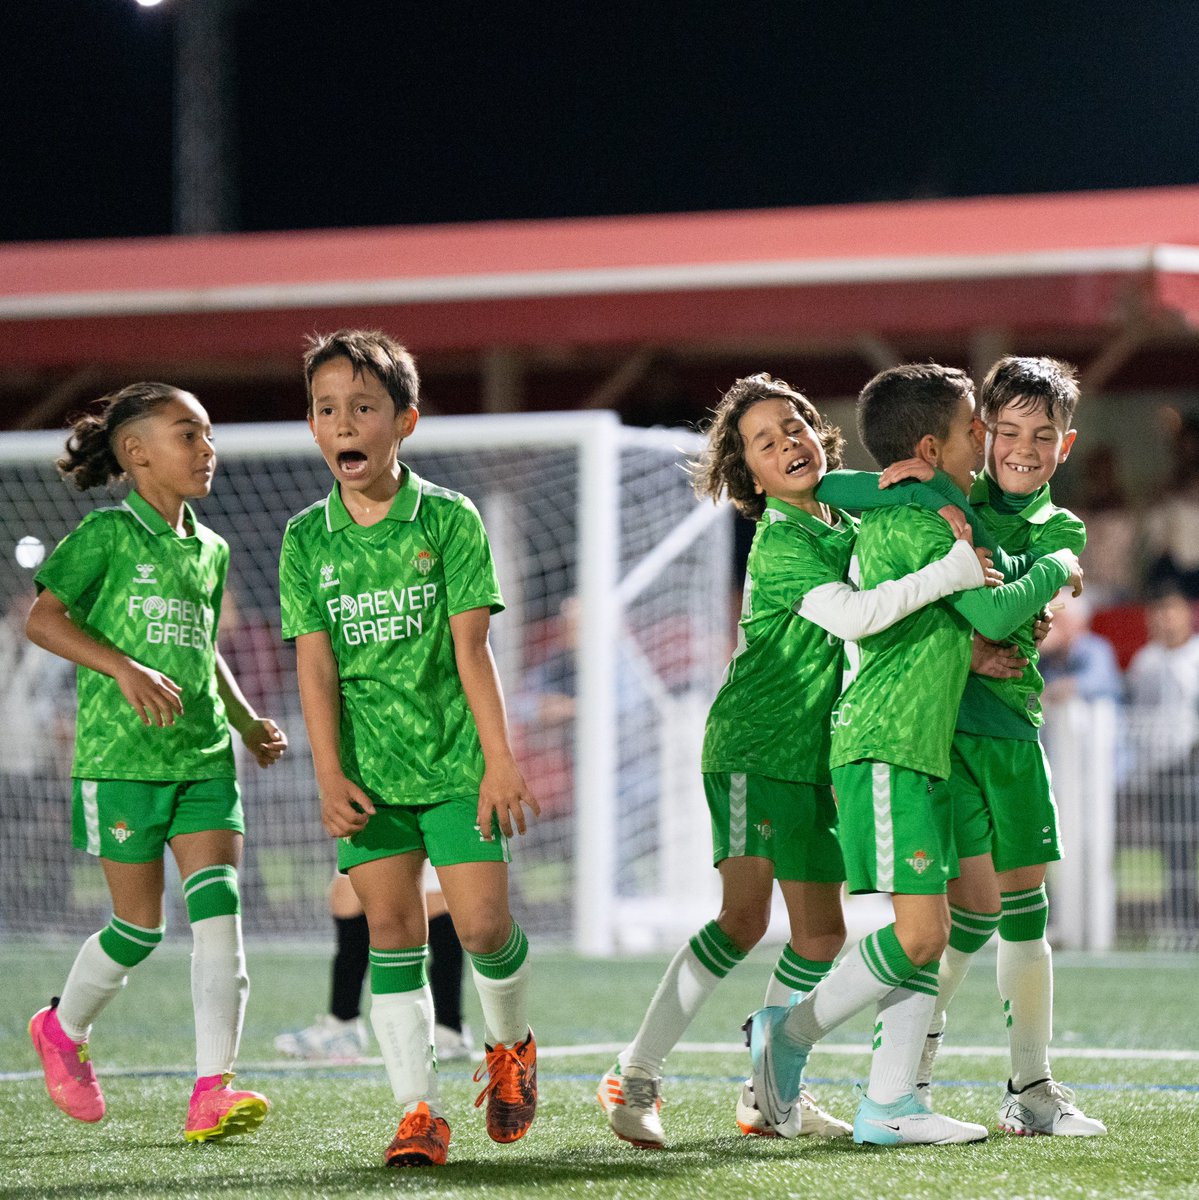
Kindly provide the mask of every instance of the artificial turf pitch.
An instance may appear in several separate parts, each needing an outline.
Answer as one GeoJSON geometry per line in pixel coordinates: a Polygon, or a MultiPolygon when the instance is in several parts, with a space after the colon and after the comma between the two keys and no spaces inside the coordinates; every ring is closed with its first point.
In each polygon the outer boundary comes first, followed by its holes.
{"type": "MultiPolygon", "coordinates": [[[[258,1134],[220,1143],[186,1146],[182,1131],[192,1076],[193,1042],[186,940],[168,942],[145,963],[97,1023],[91,1048],[110,1111],[96,1127],[72,1122],[49,1103],[26,1032],[27,1019],[60,987],[76,948],[73,943],[0,945],[4,1001],[0,1032],[0,1197],[321,1197],[403,1192],[472,1197],[585,1196],[675,1200],[806,1197],[954,1198],[1199,1197],[1199,960],[1193,955],[1057,956],[1055,1074],[1077,1090],[1080,1106],[1110,1127],[1104,1139],[1020,1138],[994,1133],[984,1145],[882,1149],[855,1147],[847,1140],[743,1138],[733,1120],[734,1102],[747,1062],[737,1027],[761,997],[773,955],[761,950],[724,982],[668,1062],[662,1115],[670,1145],[662,1152],[639,1151],[613,1138],[594,1098],[598,1078],[635,1029],[668,956],[607,963],[533,949],[532,1022],[541,1048],[539,1113],[527,1138],[508,1147],[487,1139],[470,1063],[450,1063],[442,1071],[442,1092],[453,1135],[445,1168],[396,1171],[379,1165],[399,1118],[379,1064],[300,1069],[278,1059],[271,1042],[279,1031],[308,1024],[327,1002],[328,950],[252,941],[248,949],[252,989],[236,1084],[267,1094],[273,1109],[258,1134]]],[[[980,958],[954,1005],[938,1076],[937,1105],[948,1114],[994,1126],[1007,1064],[992,959],[980,958]]],[[[868,1071],[868,1016],[862,1017],[813,1054],[807,1075],[824,1108],[852,1121],[854,1084],[868,1071]]],[[[477,1002],[467,982],[467,1019],[480,1030],[477,1002]]]]}

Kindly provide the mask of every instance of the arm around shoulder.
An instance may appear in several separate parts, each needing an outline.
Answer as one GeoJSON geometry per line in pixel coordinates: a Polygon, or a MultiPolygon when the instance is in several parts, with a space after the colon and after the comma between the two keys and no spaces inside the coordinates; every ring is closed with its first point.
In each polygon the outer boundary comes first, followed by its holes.
{"type": "Polygon", "coordinates": [[[918,609],[962,590],[984,586],[985,578],[982,566],[973,548],[965,540],[957,540],[945,556],[899,579],[886,581],[868,591],[859,591],[846,583],[823,584],[806,593],[796,610],[798,614],[844,640],[853,641],[881,632],[918,609]]]}

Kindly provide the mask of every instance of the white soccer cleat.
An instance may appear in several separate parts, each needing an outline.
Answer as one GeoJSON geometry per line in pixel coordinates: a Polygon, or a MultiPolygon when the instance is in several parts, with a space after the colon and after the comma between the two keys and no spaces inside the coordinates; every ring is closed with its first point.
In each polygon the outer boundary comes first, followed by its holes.
{"type": "Polygon", "coordinates": [[[468,1027],[464,1025],[460,1031],[441,1024],[435,1024],[434,1041],[436,1056],[439,1063],[470,1059],[475,1048],[472,1035],[468,1027]]]}
{"type": "Polygon", "coordinates": [[[607,1117],[610,1128],[617,1137],[637,1147],[645,1149],[659,1149],[665,1146],[665,1137],[659,1114],[662,1103],[660,1078],[650,1076],[636,1067],[623,1071],[617,1064],[602,1077],[597,1093],[597,1098],[607,1117]]]}
{"type": "Polygon", "coordinates": [[[935,1145],[968,1143],[986,1140],[988,1131],[982,1125],[957,1120],[925,1109],[914,1094],[909,1094],[889,1104],[879,1104],[862,1095],[853,1126],[854,1143],[887,1146],[922,1144],[935,1145]]]}
{"type": "Polygon", "coordinates": [[[1087,1117],[1074,1103],[1075,1093],[1051,1078],[1035,1082],[1016,1092],[1009,1080],[999,1113],[998,1126],[1000,1130],[1021,1136],[1051,1135],[1081,1137],[1099,1136],[1107,1133],[1106,1126],[1099,1120],[1087,1117]]]}
{"type": "Polygon", "coordinates": [[[275,1050],[286,1056],[306,1061],[359,1062],[369,1041],[364,1021],[358,1018],[343,1021],[327,1013],[308,1028],[280,1035],[274,1039],[275,1050]]]}
{"type": "Polygon", "coordinates": [[[736,1107],[736,1121],[744,1136],[780,1137],[816,1136],[833,1138],[848,1136],[852,1133],[852,1126],[823,1111],[809,1092],[801,1091],[799,1104],[794,1106],[786,1123],[779,1129],[771,1127],[766,1121],[756,1104],[751,1081],[743,1083],[736,1107]]]}

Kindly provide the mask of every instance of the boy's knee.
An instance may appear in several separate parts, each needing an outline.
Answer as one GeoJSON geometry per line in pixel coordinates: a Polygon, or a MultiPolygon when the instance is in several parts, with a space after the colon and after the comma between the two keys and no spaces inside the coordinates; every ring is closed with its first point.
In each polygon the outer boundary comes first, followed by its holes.
{"type": "Polygon", "coordinates": [[[915,967],[922,967],[940,959],[948,944],[950,929],[950,921],[946,912],[944,920],[928,919],[918,922],[896,922],[895,933],[905,954],[915,967]]]}
{"type": "Polygon", "coordinates": [[[792,947],[797,955],[816,962],[831,962],[837,958],[845,944],[846,934],[843,926],[840,932],[828,932],[792,940],[792,947]]]}
{"type": "Polygon", "coordinates": [[[765,935],[768,927],[769,909],[755,908],[727,908],[721,912],[717,923],[726,936],[741,950],[747,952],[757,945],[765,935]]]}
{"type": "Polygon", "coordinates": [[[512,917],[507,913],[494,913],[482,911],[468,914],[460,919],[455,915],[454,924],[463,948],[468,954],[477,955],[493,954],[504,946],[512,932],[512,917]]]}

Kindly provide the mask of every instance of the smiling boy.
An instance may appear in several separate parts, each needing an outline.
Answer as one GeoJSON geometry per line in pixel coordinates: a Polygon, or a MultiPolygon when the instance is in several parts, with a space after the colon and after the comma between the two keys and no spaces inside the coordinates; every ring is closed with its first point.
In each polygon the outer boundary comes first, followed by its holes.
{"type": "MultiPolygon", "coordinates": [[[[985,1127],[926,1111],[915,1096],[916,1070],[936,995],[938,963],[950,930],[946,883],[956,870],[948,780],[954,723],[971,660],[971,628],[1000,639],[1028,620],[1068,581],[1081,584],[1077,559],[1068,549],[1038,560],[1019,581],[994,590],[974,589],[926,607],[861,642],[861,668],[834,711],[830,765],[837,795],[841,842],[850,892],[889,892],[896,920],[861,941],[815,989],[790,1009],[766,1008],[751,1016],[749,1027],[756,1099],[769,1123],[779,1125],[799,1094],[803,1068],[812,1045],[851,1016],[874,1002],[878,1012],[870,1079],[854,1121],[854,1141],[888,1145],[978,1141],[986,1137],[985,1127]]],[[[914,456],[968,490],[981,458],[972,382],[962,371],[931,364],[912,364],[883,371],[865,386],[857,404],[861,439],[882,468],[914,456]]],[[[903,506],[870,511],[863,518],[857,544],[862,588],[873,588],[924,565],[943,552],[952,536],[939,517],[925,509],[903,506]]]]}
{"type": "MultiPolygon", "coordinates": [[[[972,674],[967,681],[953,739],[950,784],[961,875],[948,886],[953,925],[940,970],[940,993],[918,1074],[918,1095],[930,1107],[932,1068],[946,1022],[946,1010],[974,955],[999,928],[997,977],[1009,1034],[1012,1071],[999,1113],[999,1128],[1015,1133],[1090,1136],[1106,1133],[1105,1125],[1079,1111],[1071,1094],[1052,1078],[1048,1055],[1052,1012],[1052,959],[1045,932],[1049,907],[1044,886],[1047,864],[1062,857],[1056,807],[1038,731],[1043,722],[1040,698],[1044,684],[1037,668],[1038,651],[1030,622],[1015,630],[1012,639],[1028,663],[1020,677],[999,681],[972,674]]],[[[1048,481],[1069,455],[1077,434],[1070,424],[1080,395],[1075,372],[1068,364],[1044,357],[1006,357],[995,364],[981,387],[978,412],[986,428],[985,471],[970,489],[971,506],[996,539],[1011,553],[1041,555],[1065,549],[1080,554],[1087,539],[1082,521],[1051,503],[1048,481]]]]}

